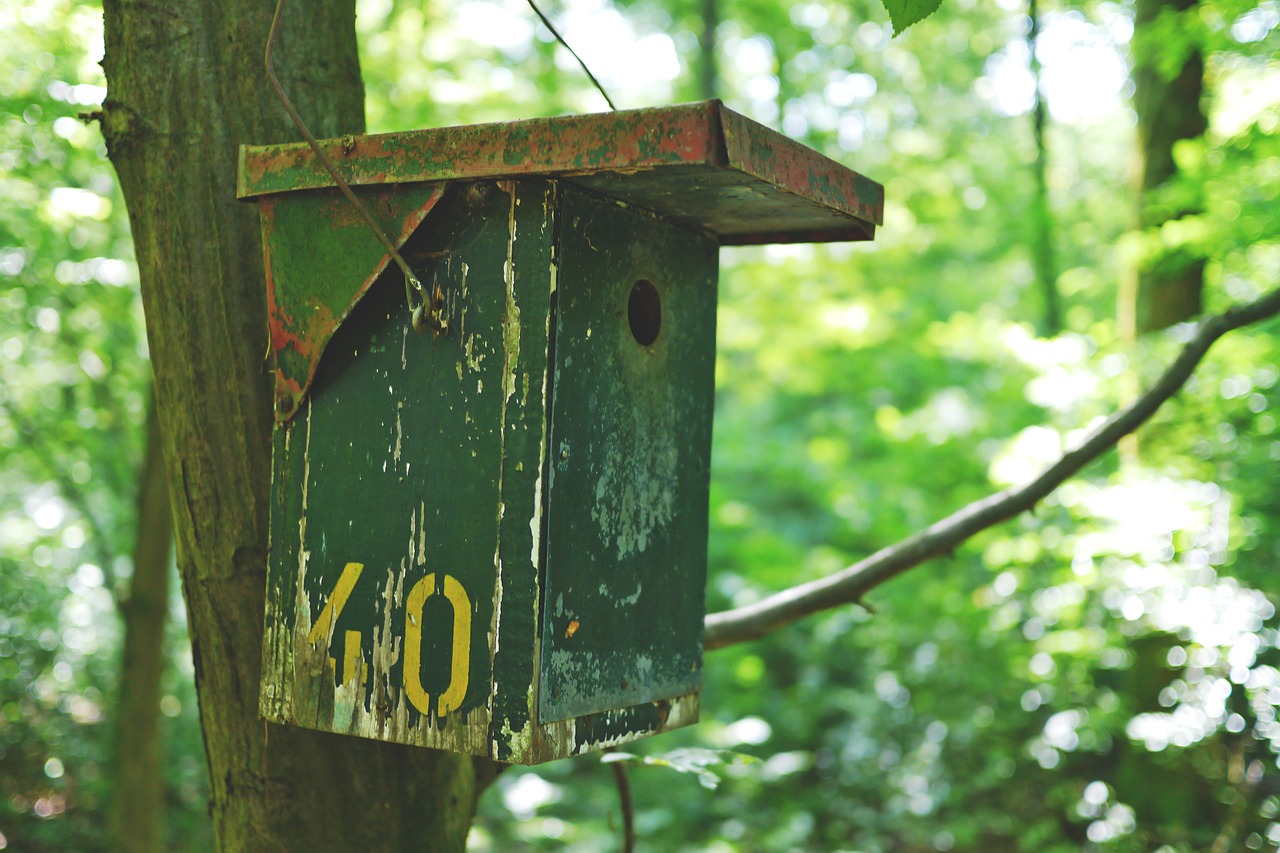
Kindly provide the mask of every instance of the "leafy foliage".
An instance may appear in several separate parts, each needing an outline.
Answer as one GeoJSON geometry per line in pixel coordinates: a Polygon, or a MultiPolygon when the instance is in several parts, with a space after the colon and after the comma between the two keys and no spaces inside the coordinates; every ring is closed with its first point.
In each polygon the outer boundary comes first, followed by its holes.
{"type": "Polygon", "coordinates": [[[941,4],[941,0],[882,0],[883,4],[888,12],[893,23],[895,36],[937,11],[941,4]]]}
{"type": "MultiPolygon", "coordinates": [[[[1124,60],[1128,9],[1112,2],[1044,3],[1045,94],[1052,114],[1050,180],[1067,329],[1038,338],[1031,258],[1033,187],[1025,26],[1020,4],[897,3],[856,2],[720,0],[720,77],[726,102],[887,184],[886,222],[873,245],[724,250],[722,257],[708,603],[724,609],[834,570],[1005,484],[1020,481],[1159,370],[1186,331],[1176,328],[1128,349],[1117,338],[1113,304],[1123,270],[1154,249],[1191,241],[1208,257],[1209,304],[1214,309],[1280,281],[1280,134],[1275,3],[1210,0],[1160,47],[1171,57],[1193,39],[1206,51],[1211,132],[1174,152],[1182,173],[1155,201],[1177,211],[1200,199],[1203,213],[1132,234],[1125,190],[1133,134],[1120,78],[1089,77],[1078,87],[1052,82],[1124,60]]],[[[833,611],[766,640],[708,656],[701,725],[634,747],[632,779],[640,838],[653,849],[1068,850],[1253,849],[1280,844],[1278,592],[1274,580],[1280,513],[1271,473],[1280,455],[1280,374],[1274,329],[1252,329],[1221,343],[1188,389],[1139,436],[1139,459],[1105,459],[1039,509],[874,592],[870,608],[833,611]]],[[[0,52],[7,87],[0,97],[0,186],[15,203],[0,208],[0,345],[5,361],[0,422],[0,832],[15,849],[93,849],[101,844],[116,647],[112,593],[123,577],[148,372],[126,222],[96,131],[74,118],[101,96],[95,6],[61,2],[4,6],[20,32],[0,52]]],[[[519,2],[417,3],[364,0],[357,19],[372,131],[598,109],[598,95],[519,2]]],[[[631,0],[547,10],[624,107],[695,98],[702,2],[631,0]]],[[[599,850],[615,842],[617,798],[608,769],[591,757],[505,773],[481,801],[474,848],[599,850]]],[[[167,691],[173,848],[210,847],[189,657],[179,653],[167,691]]]]}
{"type": "MultiPolygon", "coordinates": [[[[134,532],[136,480],[150,376],[127,222],[99,133],[77,116],[96,107],[103,95],[100,5],[62,0],[43,4],[0,3],[11,33],[0,53],[0,72],[9,82],[0,98],[0,192],[12,202],[0,207],[0,348],[4,363],[0,402],[0,837],[17,849],[103,849],[105,842],[105,810],[112,793],[112,736],[119,669],[116,598],[126,587],[134,532]]],[[[173,849],[208,845],[202,757],[189,656],[175,660],[163,705],[173,742],[171,768],[173,849]]],[[[179,603],[173,647],[186,649],[179,603]]]]}
{"type": "Polygon", "coordinates": [[[677,772],[695,775],[703,789],[714,790],[719,786],[721,778],[712,768],[748,765],[759,761],[756,757],[726,750],[714,750],[702,748],[683,748],[661,754],[643,756],[617,751],[608,753],[601,757],[602,764],[625,763],[651,767],[668,768],[677,772]]]}

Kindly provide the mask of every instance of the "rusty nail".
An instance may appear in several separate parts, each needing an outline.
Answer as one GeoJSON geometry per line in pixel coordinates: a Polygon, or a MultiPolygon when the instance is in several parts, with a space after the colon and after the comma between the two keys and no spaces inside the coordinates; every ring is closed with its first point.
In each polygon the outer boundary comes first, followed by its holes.
{"type": "Polygon", "coordinates": [[[291,395],[286,392],[279,395],[276,401],[276,409],[279,414],[286,415],[290,413],[294,408],[294,401],[291,395]]]}

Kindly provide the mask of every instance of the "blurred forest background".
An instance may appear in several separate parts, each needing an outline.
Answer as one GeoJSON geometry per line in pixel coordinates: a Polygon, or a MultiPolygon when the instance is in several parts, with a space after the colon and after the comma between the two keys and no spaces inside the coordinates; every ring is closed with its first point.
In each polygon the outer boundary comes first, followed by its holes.
{"type": "MultiPolygon", "coordinates": [[[[1202,270],[1207,310],[1254,297],[1280,283],[1280,3],[1237,0],[1162,3],[954,0],[898,38],[873,0],[548,0],[546,10],[623,109],[720,96],[731,106],[886,184],[886,221],[873,244],[732,249],[722,252],[708,608],[720,610],[835,570],[1002,486],[1023,482],[1159,372],[1191,332],[1184,322],[1134,338],[1126,331],[1138,269],[1202,270]],[[1165,147],[1177,171],[1142,186],[1135,84],[1167,88],[1190,68],[1202,82],[1203,133],[1165,147]]],[[[1140,434],[1026,516],[874,591],[867,610],[848,607],[707,658],[702,724],[641,744],[630,772],[641,846],[654,850],[1253,850],[1280,846],[1280,583],[1280,498],[1272,482],[1280,460],[1278,328],[1266,325],[1233,333],[1212,351],[1192,381],[1140,434]]],[[[125,212],[97,125],[79,119],[103,101],[101,4],[73,0],[0,0],[0,197],[0,849],[96,851],[107,846],[122,721],[142,712],[121,705],[123,619],[144,606],[166,613],[158,707],[165,849],[210,850],[204,760],[178,583],[134,589],[140,554],[166,550],[168,530],[151,512],[137,537],[150,395],[147,348],[125,212]]],[[[521,0],[360,0],[358,22],[370,132],[600,110],[601,98],[521,0]]],[[[506,773],[484,794],[470,843],[476,850],[616,848],[621,822],[611,768],[590,756],[506,773]]]]}

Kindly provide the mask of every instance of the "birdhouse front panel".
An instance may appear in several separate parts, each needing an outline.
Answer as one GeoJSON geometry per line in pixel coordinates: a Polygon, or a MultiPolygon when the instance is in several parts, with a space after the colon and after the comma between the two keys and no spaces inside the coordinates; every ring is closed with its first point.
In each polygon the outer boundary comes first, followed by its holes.
{"type": "Polygon", "coordinates": [[[712,102],[681,107],[332,140],[321,143],[422,284],[413,289],[358,210],[335,187],[305,145],[242,148],[239,195],[260,202],[276,409],[260,712],[270,721],[529,764],[575,754],[695,722],[699,708],[714,370],[717,253],[719,244],[870,239],[883,211],[880,186],[712,102]]]}
{"type": "Polygon", "coordinates": [[[714,339],[716,246],[711,240],[656,217],[551,181],[461,183],[447,190],[402,251],[432,293],[439,289],[446,329],[437,335],[414,331],[402,279],[396,269],[384,271],[329,340],[301,409],[276,431],[273,524],[262,707],[266,718],[325,730],[528,762],[567,755],[695,720],[700,673],[714,339]]]}
{"type": "Polygon", "coordinates": [[[399,270],[385,272],[329,341],[302,409],[276,430],[268,607],[262,708],[268,719],[381,739],[519,759],[518,747],[491,730],[494,724],[528,736],[538,584],[542,468],[555,191],[547,182],[459,187],[446,193],[428,228],[402,247],[425,281],[441,289],[451,334],[430,335],[414,331],[399,270]],[[495,674],[500,672],[511,695],[495,692],[495,674]]]}

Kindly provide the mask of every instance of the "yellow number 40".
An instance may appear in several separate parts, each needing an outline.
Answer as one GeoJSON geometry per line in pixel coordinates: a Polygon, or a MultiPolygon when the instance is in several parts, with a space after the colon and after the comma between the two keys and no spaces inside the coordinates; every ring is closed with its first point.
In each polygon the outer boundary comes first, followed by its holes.
{"type": "MultiPolygon", "coordinates": [[[[471,624],[471,603],[463,585],[451,575],[444,574],[441,583],[443,596],[453,609],[453,622],[449,684],[438,696],[437,715],[442,717],[461,707],[469,682],[471,624]]],[[[405,601],[404,662],[404,687],[407,698],[420,713],[429,716],[437,700],[423,688],[421,673],[423,613],[427,599],[436,593],[436,573],[429,573],[412,586],[405,601]]],[[[344,567],[330,595],[307,636],[307,642],[313,644],[324,642],[331,647],[332,631],[364,568],[362,563],[348,562],[344,567]]],[[[344,636],[342,683],[349,683],[358,678],[363,682],[367,676],[361,654],[362,636],[360,631],[346,630],[344,636]]],[[[337,660],[329,657],[330,668],[336,670],[337,660]]]]}

